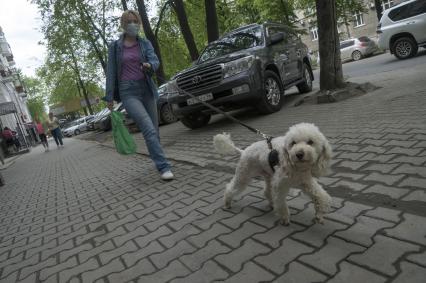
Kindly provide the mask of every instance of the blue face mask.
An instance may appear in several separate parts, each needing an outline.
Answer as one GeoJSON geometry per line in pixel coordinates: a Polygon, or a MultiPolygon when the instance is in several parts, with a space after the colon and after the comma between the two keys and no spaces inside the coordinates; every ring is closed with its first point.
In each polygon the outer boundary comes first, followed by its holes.
{"type": "Polygon", "coordinates": [[[137,36],[139,33],[140,29],[140,25],[135,23],[131,23],[127,24],[125,31],[127,35],[132,36],[137,36]]]}

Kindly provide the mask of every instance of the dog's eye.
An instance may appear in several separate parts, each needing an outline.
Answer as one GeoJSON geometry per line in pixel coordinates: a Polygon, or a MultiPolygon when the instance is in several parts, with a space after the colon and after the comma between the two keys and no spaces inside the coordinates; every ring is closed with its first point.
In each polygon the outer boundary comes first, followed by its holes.
{"type": "Polygon", "coordinates": [[[309,145],[313,145],[315,143],[311,140],[308,140],[307,144],[309,145]]]}
{"type": "Polygon", "coordinates": [[[297,142],[293,141],[290,143],[290,147],[294,146],[296,143],[297,142]]]}

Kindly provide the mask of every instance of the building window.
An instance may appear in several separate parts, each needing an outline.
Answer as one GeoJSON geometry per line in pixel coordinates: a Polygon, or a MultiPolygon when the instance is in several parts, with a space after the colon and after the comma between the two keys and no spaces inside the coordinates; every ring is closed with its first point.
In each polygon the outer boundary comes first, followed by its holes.
{"type": "Polygon", "coordinates": [[[388,9],[390,8],[394,5],[394,1],[392,0],[382,0],[382,9],[383,11],[388,9]]]}
{"type": "Polygon", "coordinates": [[[310,30],[311,40],[313,41],[318,40],[318,29],[315,25],[315,27],[311,27],[310,30]]]}
{"type": "Polygon", "coordinates": [[[355,20],[354,18],[354,26],[357,27],[364,25],[364,23],[363,14],[358,12],[354,16],[355,20]]]}

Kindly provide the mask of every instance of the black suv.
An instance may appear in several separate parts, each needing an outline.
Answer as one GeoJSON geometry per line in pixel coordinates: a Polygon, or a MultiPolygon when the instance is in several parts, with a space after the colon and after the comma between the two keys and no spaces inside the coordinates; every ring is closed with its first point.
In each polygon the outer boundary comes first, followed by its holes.
{"type": "Polygon", "coordinates": [[[281,24],[266,23],[264,24],[253,24],[239,28],[230,32],[207,46],[193,66],[175,75],[167,85],[168,99],[174,113],[184,125],[192,129],[201,127],[209,122],[211,115],[217,114],[184,92],[188,92],[199,99],[207,102],[225,111],[252,105],[256,107],[263,113],[272,113],[281,109],[283,102],[284,90],[296,85],[300,93],[305,93],[312,90],[313,75],[307,48],[300,40],[295,31],[281,24]]]}

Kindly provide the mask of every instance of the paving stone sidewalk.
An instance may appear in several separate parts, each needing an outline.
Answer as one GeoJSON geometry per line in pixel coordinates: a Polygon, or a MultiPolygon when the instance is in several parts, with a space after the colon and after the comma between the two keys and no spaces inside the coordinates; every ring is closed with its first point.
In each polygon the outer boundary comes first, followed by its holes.
{"type": "Polygon", "coordinates": [[[211,140],[214,134],[225,130],[231,132],[237,145],[244,147],[258,138],[217,116],[207,128],[190,132],[177,123],[161,128],[162,141],[173,162],[176,181],[162,182],[145,155],[119,156],[106,142],[102,144],[67,138],[65,148],[45,153],[40,147],[21,157],[10,167],[2,171],[7,184],[0,188],[0,282],[256,282],[423,282],[426,277],[426,109],[426,84],[421,80],[422,73],[413,71],[399,74],[397,82],[393,73],[381,74],[374,83],[384,87],[370,94],[335,104],[291,106],[289,102],[281,112],[266,116],[257,116],[244,111],[238,114],[241,119],[276,135],[283,133],[292,124],[302,121],[316,122],[331,141],[334,149],[332,172],[320,180],[333,197],[333,207],[324,225],[312,224],[313,206],[309,199],[294,189],[288,199],[293,219],[290,226],[281,226],[263,197],[261,180],[255,180],[247,191],[237,198],[232,210],[222,210],[223,188],[231,177],[235,158],[225,159],[212,151],[211,140]]]}

